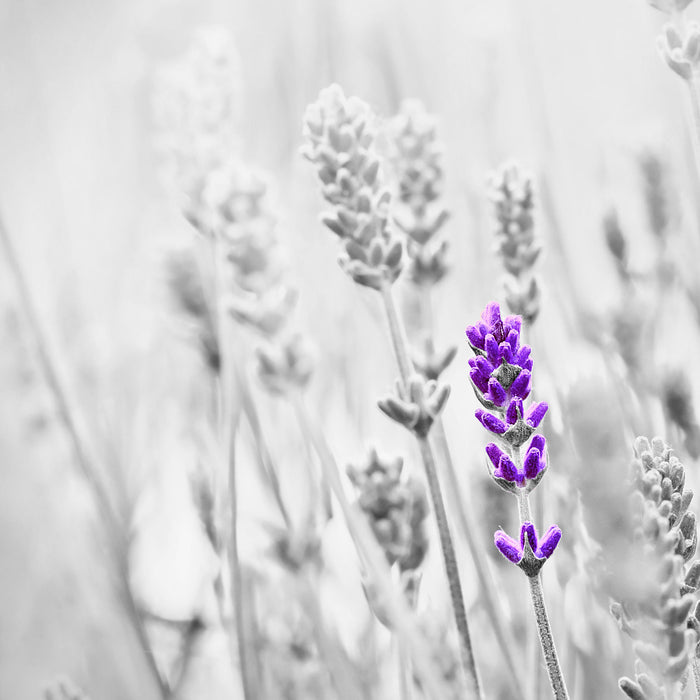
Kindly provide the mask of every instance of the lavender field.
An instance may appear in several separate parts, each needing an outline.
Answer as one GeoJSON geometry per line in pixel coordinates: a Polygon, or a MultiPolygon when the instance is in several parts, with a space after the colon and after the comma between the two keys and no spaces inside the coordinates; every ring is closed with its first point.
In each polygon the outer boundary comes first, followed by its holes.
{"type": "Polygon", "coordinates": [[[467,0],[271,0],[29,3],[0,2],[0,322],[0,562],[0,700],[565,700],[700,700],[700,553],[696,552],[700,448],[700,28],[693,0],[467,0]]]}

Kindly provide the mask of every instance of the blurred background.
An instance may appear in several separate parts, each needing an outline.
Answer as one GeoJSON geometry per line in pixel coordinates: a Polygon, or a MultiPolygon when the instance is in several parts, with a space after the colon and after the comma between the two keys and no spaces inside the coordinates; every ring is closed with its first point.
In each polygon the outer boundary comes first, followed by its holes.
{"type": "MultiPolygon", "coordinates": [[[[546,0],[269,0],[4,2],[0,11],[0,207],[54,357],[80,408],[111,499],[128,507],[128,596],[104,526],[104,511],[81,473],[38,364],[37,349],[9,268],[0,267],[0,388],[0,699],[36,699],[56,676],[68,675],[95,700],[160,697],[130,606],[146,611],[146,632],[162,673],[179,677],[177,698],[244,697],[225,632],[214,623],[217,561],[192,499],[192,469],[213,449],[192,426],[202,415],[202,367],[195,347],[168,297],[164,260],[193,236],[163,165],[154,110],[159,72],[186,53],[200,27],[227,29],[238,57],[241,84],[236,115],[241,154],[265,173],[291,277],[299,290],[298,323],[317,348],[315,373],[307,393],[341,466],[361,460],[372,444],[421,472],[414,443],[374,407],[396,374],[384,319],[371,291],[354,286],[336,263],[337,243],[319,223],[322,204],[313,168],[300,157],[303,111],[331,81],[367,101],[381,118],[395,115],[403,98],[418,98],[437,119],[444,160],[451,272],[434,295],[436,343],[460,348],[445,377],[453,388],[444,419],[463,490],[469,494],[486,552],[496,527],[514,526],[515,515],[485,476],[482,429],[472,417],[476,404],[468,380],[463,330],[500,291],[486,183],[488,174],[512,157],[535,173],[537,230],[545,250],[538,269],[543,285],[542,309],[529,337],[541,369],[535,392],[552,406],[545,427],[553,460],[544,517],[548,525],[566,502],[585,509],[600,502],[602,472],[624,479],[635,433],[664,434],[686,463],[690,485],[697,481],[695,435],[669,419],[663,378],[683,370],[682,386],[698,393],[698,179],[693,165],[685,87],[661,62],[654,44],[664,17],[641,0],[554,2],[546,0]],[[644,160],[650,153],[661,165],[669,222],[662,242],[650,223],[644,160]],[[603,221],[614,208],[627,241],[630,266],[645,279],[630,293],[606,244],[603,221]],[[207,630],[183,656],[182,645],[193,620],[207,630]],[[651,335],[636,335],[635,312],[651,335]],[[617,403],[620,383],[632,392],[617,403]],[[619,328],[629,320],[631,340],[619,328]]],[[[616,678],[634,668],[628,645],[607,613],[607,600],[587,582],[589,561],[576,549],[549,574],[553,626],[564,642],[564,663],[581,684],[602,637],[611,652],[599,685],[577,697],[617,698],[616,678]]],[[[240,459],[239,548],[257,596],[259,619],[284,619],[287,590],[268,569],[270,498],[251,474],[255,439],[245,432],[240,459]]],[[[335,518],[324,535],[328,567],[337,573],[322,602],[347,649],[356,649],[363,625],[352,611],[367,608],[342,522],[335,518]]],[[[252,384],[270,447],[292,509],[304,509],[303,442],[289,414],[252,384]]],[[[485,678],[497,685],[498,669],[488,659],[493,642],[477,610],[474,637],[485,678]]],[[[490,564],[505,581],[508,605],[528,607],[523,583],[489,553],[490,564]]],[[[425,595],[443,596],[440,558],[432,550],[425,571],[425,595]]],[[[591,532],[570,541],[606,545],[605,520],[593,509],[591,532]]],[[[259,697],[332,697],[323,690],[281,691],[282,683],[259,697]]],[[[479,598],[466,554],[462,573],[469,606],[479,598]]],[[[292,661],[265,648],[266,668],[291,667],[292,661]]],[[[380,681],[376,697],[396,697],[380,681]]],[[[512,697],[503,687],[487,697],[512,697]]]]}

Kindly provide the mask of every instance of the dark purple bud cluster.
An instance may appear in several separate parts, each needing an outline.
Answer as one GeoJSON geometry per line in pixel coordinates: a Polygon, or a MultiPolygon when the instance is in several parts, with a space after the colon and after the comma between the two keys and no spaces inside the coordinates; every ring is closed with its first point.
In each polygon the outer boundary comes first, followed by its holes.
{"type": "Polygon", "coordinates": [[[560,540],[563,532],[553,524],[539,541],[535,527],[531,522],[527,521],[521,525],[520,538],[519,542],[500,530],[496,531],[494,538],[494,543],[504,557],[521,568],[529,576],[536,576],[546,561],[552,555],[560,540]]]}
{"type": "Polygon", "coordinates": [[[485,428],[513,446],[518,447],[528,440],[543,419],[549,406],[544,402],[535,403],[525,410],[523,402],[530,395],[533,364],[530,345],[520,345],[521,317],[509,316],[502,321],[499,304],[491,302],[485,309],[478,324],[466,327],[466,335],[475,356],[469,360],[471,381],[477,397],[487,410],[478,409],[475,415],[485,428]]]}
{"type": "Polygon", "coordinates": [[[524,488],[528,492],[535,488],[544,475],[547,467],[545,453],[546,445],[545,438],[540,435],[534,435],[525,453],[522,466],[517,466],[511,456],[505,452],[494,443],[489,443],[486,447],[486,452],[494,468],[492,478],[504,489],[513,492],[518,488],[524,488]]]}
{"type": "MultiPolygon", "coordinates": [[[[491,477],[502,488],[519,498],[523,518],[529,518],[528,494],[539,484],[547,469],[546,441],[543,435],[533,435],[549,408],[546,402],[535,403],[526,409],[524,403],[531,391],[533,361],[530,347],[520,343],[521,317],[511,315],[502,320],[499,304],[492,302],[487,305],[478,324],[466,328],[466,335],[475,356],[469,360],[471,382],[477,397],[487,410],[478,409],[475,415],[482,425],[497,437],[499,445],[492,441],[485,447],[491,477]]],[[[495,532],[495,544],[504,556],[519,567],[530,577],[537,576],[545,561],[551,556],[561,537],[561,530],[553,524],[539,542],[534,524],[526,520],[522,523],[519,543],[501,530],[495,532]]]]}

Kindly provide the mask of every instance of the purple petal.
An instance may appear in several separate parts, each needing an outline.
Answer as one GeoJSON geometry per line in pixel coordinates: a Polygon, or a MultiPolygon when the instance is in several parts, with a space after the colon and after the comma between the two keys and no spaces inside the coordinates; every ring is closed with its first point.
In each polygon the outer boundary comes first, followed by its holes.
{"type": "Polygon", "coordinates": [[[522,399],[516,397],[510,400],[506,413],[506,418],[507,422],[511,425],[515,424],[519,417],[523,417],[523,406],[522,399]]]}
{"type": "Polygon", "coordinates": [[[520,316],[516,315],[508,315],[504,320],[504,325],[509,331],[514,330],[519,336],[521,331],[521,326],[522,320],[520,316]]]}
{"type": "Polygon", "coordinates": [[[497,530],[494,535],[494,543],[504,557],[513,563],[518,564],[522,558],[522,553],[519,548],[517,542],[501,530],[497,530]]]}
{"type": "Polygon", "coordinates": [[[531,373],[527,370],[523,369],[512,383],[510,390],[513,395],[523,399],[529,395],[531,388],[531,373]]]}
{"type": "Polygon", "coordinates": [[[513,364],[513,350],[510,344],[504,341],[499,346],[499,360],[504,361],[508,364],[513,364]]]}
{"type": "Polygon", "coordinates": [[[538,540],[534,524],[526,520],[521,527],[521,535],[520,539],[521,547],[524,550],[526,538],[530,545],[531,549],[535,552],[538,546],[538,540]]]}
{"type": "Polygon", "coordinates": [[[498,381],[493,377],[488,380],[488,388],[491,399],[496,406],[501,407],[505,403],[507,396],[505,390],[498,381]]]}
{"type": "Polygon", "coordinates": [[[511,482],[520,481],[518,471],[512,459],[507,454],[503,454],[500,459],[497,476],[511,482]]]}
{"type": "Polygon", "coordinates": [[[536,553],[537,558],[549,558],[552,554],[560,541],[562,534],[561,530],[557,526],[552,525],[542,539],[540,546],[536,553]]]}
{"type": "Polygon", "coordinates": [[[514,330],[510,330],[507,335],[506,340],[510,345],[513,353],[517,353],[519,341],[519,336],[518,332],[514,330]]]}
{"type": "Polygon", "coordinates": [[[532,359],[528,359],[521,365],[524,369],[531,372],[533,368],[533,361],[532,359]]]}
{"type": "Polygon", "coordinates": [[[483,350],[484,346],[484,336],[480,333],[479,329],[474,326],[468,326],[466,330],[466,335],[468,340],[471,345],[478,348],[483,350]]]}
{"type": "Polygon", "coordinates": [[[485,342],[485,349],[486,355],[488,359],[492,365],[497,365],[499,360],[499,355],[498,344],[493,334],[490,333],[486,335],[485,342]]]}
{"type": "Polygon", "coordinates": [[[481,317],[484,322],[490,329],[494,327],[496,323],[501,321],[500,305],[496,302],[489,302],[487,305],[481,315],[481,317]]]}
{"type": "Polygon", "coordinates": [[[475,360],[475,365],[484,376],[488,379],[495,368],[484,356],[479,356],[473,360],[475,360]]]}
{"type": "Polygon", "coordinates": [[[493,443],[489,443],[485,448],[485,450],[494,467],[494,468],[498,468],[502,456],[505,456],[505,454],[497,445],[493,443]]]}
{"type": "Polygon", "coordinates": [[[537,433],[532,439],[528,448],[528,450],[533,449],[537,449],[541,455],[544,455],[546,443],[545,437],[537,433]]]}
{"type": "Polygon", "coordinates": [[[523,345],[518,351],[516,357],[516,364],[522,366],[528,359],[530,355],[531,351],[531,347],[527,345],[523,345]]]}
{"type": "Polygon", "coordinates": [[[540,402],[532,405],[528,410],[525,419],[526,424],[534,428],[537,428],[541,422],[548,409],[548,404],[545,402],[540,402]]]}
{"type": "Polygon", "coordinates": [[[478,369],[474,368],[470,371],[470,377],[474,384],[481,393],[485,393],[488,388],[488,379],[484,377],[482,373],[478,369]]]}
{"type": "Polygon", "coordinates": [[[497,434],[502,434],[506,432],[507,428],[506,424],[501,420],[495,416],[479,408],[475,413],[475,416],[487,430],[497,434]]]}
{"type": "Polygon", "coordinates": [[[528,451],[525,458],[523,466],[526,478],[530,479],[534,479],[541,470],[540,467],[540,460],[541,456],[539,450],[530,448],[528,451]]]}

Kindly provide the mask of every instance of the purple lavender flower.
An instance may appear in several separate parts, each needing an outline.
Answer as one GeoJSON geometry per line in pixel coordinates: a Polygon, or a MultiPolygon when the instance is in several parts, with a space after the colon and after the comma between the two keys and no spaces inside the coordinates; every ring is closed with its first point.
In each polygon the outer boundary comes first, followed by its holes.
{"type": "Polygon", "coordinates": [[[531,522],[525,521],[521,527],[519,542],[500,530],[496,531],[494,538],[494,543],[504,557],[521,568],[529,576],[536,576],[547,559],[552,555],[562,536],[561,530],[555,525],[551,526],[539,542],[535,527],[531,522]]]}
{"type": "Polygon", "coordinates": [[[543,476],[547,466],[545,456],[546,442],[544,437],[536,434],[532,439],[525,453],[522,466],[518,467],[510,456],[494,443],[489,443],[485,449],[494,469],[491,475],[498,484],[506,490],[513,492],[518,488],[526,488],[528,493],[537,485],[543,476]]]}
{"type": "Polygon", "coordinates": [[[520,345],[521,318],[517,316],[508,316],[502,321],[499,304],[493,302],[488,304],[476,326],[467,326],[466,333],[469,343],[477,356],[469,360],[471,380],[478,398],[489,409],[498,408],[503,410],[513,398],[526,399],[531,389],[531,374],[533,363],[530,358],[531,348],[526,345],[520,345]]]}

